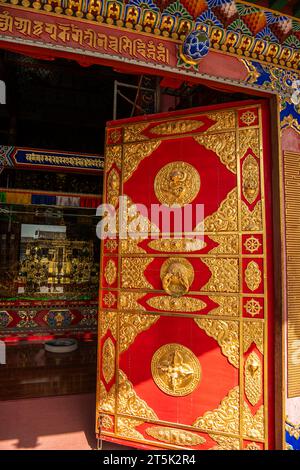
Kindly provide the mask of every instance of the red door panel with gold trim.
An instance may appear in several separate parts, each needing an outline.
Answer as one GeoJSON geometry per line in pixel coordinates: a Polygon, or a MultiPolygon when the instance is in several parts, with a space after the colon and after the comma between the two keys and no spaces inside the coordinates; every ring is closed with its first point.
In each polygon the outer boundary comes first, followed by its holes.
{"type": "Polygon", "coordinates": [[[116,209],[121,209],[115,219],[118,235],[103,240],[101,266],[97,414],[96,432],[102,439],[134,445],[141,448],[192,449],[264,449],[273,447],[272,352],[267,350],[272,346],[272,275],[268,130],[268,111],[265,102],[251,102],[191,110],[108,123],[107,129],[104,201],[116,209]],[[172,214],[167,219],[164,210],[170,209],[172,214]],[[126,196],[126,201],[120,202],[119,196],[126,196]]]}

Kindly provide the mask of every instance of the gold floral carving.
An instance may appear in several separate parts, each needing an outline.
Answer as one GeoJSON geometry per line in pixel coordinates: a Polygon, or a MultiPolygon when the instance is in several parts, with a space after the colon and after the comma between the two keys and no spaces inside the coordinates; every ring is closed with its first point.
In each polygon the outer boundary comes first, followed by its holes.
{"type": "Polygon", "coordinates": [[[254,291],[258,289],[262,281],[262,277],[260,268],[258,264],[254,261],[250,261],[247,266],[244,273],[245,277],[245,281],[248,288],[252,291],[254,291]]]}
{"type": "Polygon", "coordinates": [[[107,391],[102,381],[99,381],[98,390],[97,400],[98,406],[98,411],[102,411],[110,413],[114,413],[115,411],[116,394],[115,385],[112,386],[109,391],[107,391]]]}
{"type": "Polygon", "coordinates": [[[120,352],[121,353],[128,349],[130,345],[134,342],[135,338],[142,332],[148,329],[159,320],[159,315],[139,314],[122,313],[120,316],[119,344],[120,352]]]}
{"type": "Polygon", "coordinates": [[[117,268],[115,263],[111,258],[106,264],[104,271],[104,276],[106,281],[108,285],[112,285],[116,281],[117,273],[117,268]]]}
{"type": "Polygon", "coordinates": [[[194,320],[199,327],[205,331],[207,335],[215,339],[218,343],[223,353],[234,367],[239,368],[239,326],[238,322],[234,321],[221,320],[206,318],[194,318],[194,320]]]}
{"type": "Polygon", "coordinates": [[[181,344],[173,343],[162,345],[154,354],[151,363],[151,370],[153,379],[157,386],[165,393],[172,396],[184,396],[193,392],[198,385],[201,378],[201,367],[199,361],[192,351],[181,344]]]}
{"type": "Polygon", "coordinates": [[[144,423],[143,421],[131,418],[123,417],[117,417],[117,433],[119,436],[123,436],[127,438],[132,439],[143,440],[144,438],[142,434],[134,428],[141,425],[144,423]]]}
{"type": "Polygon", "coordinates": [[[207,265],[211,272],[211,277],[206,285],[201,288],[202,291],[215,292],[238,292],[239,288],[239,264],[238,259],[230,258],[216,258],[213,257],[209,258],[203,258],[200,260],[207,265]]]}
{"type": "Polygon", "coordinates": [[[116,146],[112,146],[106,147],[105,156],[105,169],[106,173],[108,173],[114,163],[120,169],[121,169],[122,151],[122,147],[119,145],[114,145],[116,146]]]}
{"type": "Polygon", "coordinates": [[[255,128],[256,129],[251,129],[247,128],[239,131],[239,151],[240,157],[243,157],[245,154],[249,149],[258,157],[260,156],[259,147],[259,130],[255,128]]]}
{"type": "Polygon", "coordinates": [[[145,250],[137,245],[140,243],[141,239],[137,238],[137,239],[130,238],[126,238],[128,239],[120,240],[120,250],[121,254],[135,254],[146,253],[146,250],[145,250]]]}
{"type": "Polygon", "coordinates": [[[203,122],[195,120],[176,120],[174,121],[167,121],[157,125],[149,131],[151,134],[164,135],[170,135],[181,134],[185,133],[192,132],[203,126],[203,122]]]}
{"type": "Polygon", "coordinates": [[[107,415],[102,415],[101,425],[103,429],[107,430],[111,430],[113,427],[113,420],[111,416],[107,415]]]}
{"type": "Polygon", "coordinates": [[[147,280],[144,274],[144,272],[148,266],[153,260],[153,258],[143,258],[136,257],[132,258],[123,258],[121,264],[121,270],[122,288],[152,288],[152,286],[147,280]]]}
{"type": "Polygon", "coordinates": [[[214,130],[214,131],[218,130],[231,129],[235,128],[236,120],[236,116],[234,111],[216,111],[218,112],[208,113],[207,116],[211,119],[217,122],[211,126],[208,131],[214,130]]]}
{"type": "Polygon", "coordinates": [[[262,450],[262,449],[259,445],[254,442],[247,444],[247,447],[246,445],[245,450],[258,451],[262,450]]]}
{"type": "Polygon", "coordinates": [[[196,445],[202,444],[206,442],[205,438],[196,434],[192,432],[181,429],[175,428],[166,427],[158,426],[154,426],[146,429],[146,433],[155,439],[169,444],[178,446],[187,447],[198,446],[196,445]]]}
{"type": "Polygon", "coordinates": [[[118,142],[122,137],[122,130],[118,129],[111,129],[110,135],[109,136],[111,141],[114,143],[118,142]]]}
{"type": "Polygon", "coordinates": [[[111,381],[114,376],[115,372],[115,357],[116,353],[115,351],[115,347],[111,339],[112,338],[107,338],[103,345],[102,352],[102,370],[105,381],[108,383],[111,381]]]}
{"type": "Polygon", "coordinates": [[[160,277],[162,282],[163,290],[170,295],[179,297],[185,294],[189,291],[190,287],[193,282],[194,278],[194,270],[192,265],[187,259],[183,258],[168,258],[163,264],[160,271],[160,277]]]}
{"type": "Polygon", "coordinates": [[[253,416],[250,409],[245,401],[243,409],[243,434],[245,438],[260,439],[264,439],[264,409],[262,405],[257,412],[253,416]]]}
{"type": "Polygon", "coordinates": [[[261,201],[258,201],[253,210],[252,211],[249,209],[244,201],[241,201],[241,226],[243,231],[258,231],[262,230],[262,206],[261,201]]]}
{"type": "Polygon", "coordinates": [[[256,315],[260,314],[262,307],[259,302],[253,298],[252,298],[248,300],[245,305],[245,309],[246,313],[247,313],[253,317],[256,315]]]}
{"type": "Polygon", "coordinates": [[[239,239],[238,235],[234,234],[223,234],[221,235],[210,235],[209,238],[215,242],[218,243],[218,246],[213,248],[208,252],[211,254],[228,254],[226,255],[234,254],[238,254],[239,252],[239,239]]]}
{"type": "Polygon", "coordinates": [[[204,134],[199,136],[193,137],[199,144],[204,146],[206,149],[211,150],[218,156],[220,160],[232,173],[236,173],[236,168],[237,164],[236,159],[236,136],[235,132],[224,132],[216,134],[204,134]]]}
{"type": "Polygon", "coordinates": [[[105,336],[108,330],[110,330],[114,338],[116,339],[117,335],[117,312],[101,312],[100,317],[100,335],[101,337],[105,336]]]}
{"type": "Polygon", "coordinates": [[[239,450],[240,448],[240,443],[239,439],[231,438],[231,437],[213,434],[210,433],[209,435],[212,439],[218,443],[218,445],[211,448],[208,450],[239,450]]]}
{"type": "Polygon", "coordinates": [[[201,310],[206,307],[206,303],[199,299],[191,297],[185,297],[185,296],[178,298],[179,297],[161,296],[156,296],[158,297],[153,297],[147,300],[147,304],[152,307],[158,310],[168,311],[173,312],[173,311],[178,312],[196,312],[201,310]]]}
{"type": "Polygon", "coordinates": [[[132,416],[146,419],[157,420],[158,418],[154,411],[150,408],[146,402],[140,398],[139,398],[134,389],[133,384],[129,380],[124,372],[120,370],[119,373],[118,396],[118,413],[126,414],[132,416]]]}
{"type": "Polygon", "coordinates": [[[251,405],[255,406],[260,399],[262,392],[262,368],[261,361],[257,354],[253,350],[248,357],[245,363],[245,373],[244,371],[245,379],[245,390],[246,396],[251,405]]]}
{"type": "Polygon", "coordinates": [[[124,142],[136,142],[140,141],[145,140],[148,138],[141,133],[149,126],[149,125],[148,121],[147,123],[140,123],[131,125],[124,128],[124,142]]]}
{"type": "Polygon", "coordinates": [[[128,291],[130,292],[126,292],[122,291],[124,292],[120,292],[120,309],[123,310],[145,310],[145,308],[141,305],[140,305],[138,301],[145,295],[144,293],[134,292],[128,291]]]}
{"type": "Polygon", "coordinates": [[[161,142],[160,140],[153,140],[153,141],[137,143],[135,144],[125,144],[124,147],[123,172],[123,178],[124,182],[128,181],[128,180],[133,174],[135,172],[141,161],[150,156],[159,146],[161,142]]]}
{"type": "Polygon", "coordinates": [[[242,187],[243,195],[250,205],[256,200],[259,192],[259,166],[256,159],[252,155],[248,155],[243,162],[242,167],[242,187]]]}
{"type": "Polygon", "coordinates": [[[221,203],[217,211],[214,213],[206,217],[203,223],[198,224],[195,230],[203,230],[203,226],[206,233],[207,232],[212,232],[235,231],[238,229],[238,220],[237,216],[238,212],[237,195],[237,189],[235,188],[228,193],[226,197],[221,203]]]}
{"type": "MultiPolygon", "coordinates": [[[[230,393],[221,401],[219,406],[215,409],[211,411],[207,411],[202,417],[197,418],[193,426],[205,431],[220,432],[224,432],[232,434],[239,434],[239,387],[237,386],[228,392],[230,393]]],[[[212,438],[216,441],[215,437],[212,438]]]]}
{"type": "Polygon", "coordinates": [[[245,353],[248,350],[252,343],[256,344],[257,347],[261,354],[264,354],[264,325],[262,321],[256,320],[243,321],[243,348],[245,353]]]}
{"type": "Polygon", "coordinates": [[[164,238],[153,240],[148,243],[148,247],[154,250],[162,252],[192,252],[201,250],[206,247],[206,243],[202,239],[198,238],[175,238],[171,239],[164,238]]]}
{"type": "Polygon", "coordinates": [[[250,126],[255,122],[256,118],[256,114],[253,112],[248,110],[248,111],[243,112],[240,118],[241,121],[248,126],[250,126]]]}
{"type": "Polygon", "coordinates": [[[208,315],[223,316],[238,316],[239,312],[239,298],[236,296],[231,296],[233,295],[226,296],[218,295],[216,296],[210,296],[209,298],[214,302],[218,304],[219,306],[215,308],[208,313],[208,315]]]}
{"type": "Polygon", "coordinates": [[[160,169],[155,178],[154,183],[154,191],[156,196],[160,203],[169,206],[176,206],[181,207],[193,201],[199,192],[200,188],[200,177],[198,171],[189,163],[182,161],[176,161],[167,164],[160,169]]]}
{"type": "Polygon", "coordinates": [[[138,208],[128,196],[125,193],[127,204],[123,209],[122,213],[122,217],[120,220],[119,218],[118,212],[116,218],[117,222],[117,226],[120,226],[120,231],[126,234],[129,242],[128,246],[133,248],[135,240],[138,244],[142,240],[147,237],[150,230],[152,234],[160,233],[158,227],[153,223],[145,216],[141,214],[138,208]],[[131,238],[131,233],[133,235],[131,238]],[[137,237],[138,232],[139,236],[137,237]]]}
{"type": "Polygon", "coordinates": [[[106,199],[108,204],[112,204],[115,208],[117,206],[120,188],[120,180],[119,175],[115,169],[112,169],[109,174],[107,178],[107,192],[106,199]]]}

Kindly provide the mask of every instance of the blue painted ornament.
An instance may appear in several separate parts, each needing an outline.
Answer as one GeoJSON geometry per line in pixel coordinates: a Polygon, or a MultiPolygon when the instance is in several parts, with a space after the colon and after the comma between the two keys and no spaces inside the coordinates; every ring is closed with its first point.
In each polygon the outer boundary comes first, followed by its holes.
{"type": "Polygon", "coordinates": [[[209,47],[210,43],[207,33],[204,31],[196,30],[189,33],[184,42],[182,47],[182,51],[184,58],[187,63],[195,63],[199,62],[202,58],[206,56],[209,51],[209,47]]]}

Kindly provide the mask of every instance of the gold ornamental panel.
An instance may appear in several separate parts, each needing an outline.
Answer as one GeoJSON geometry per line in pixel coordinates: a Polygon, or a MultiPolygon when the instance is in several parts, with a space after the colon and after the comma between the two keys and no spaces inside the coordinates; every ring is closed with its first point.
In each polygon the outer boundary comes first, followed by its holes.
{"type": "Polygon", "coordinates": [[[155,194],[160,203],[169,206],[175,206],[182,207],[192,202],[200,191],[200,176],[197,170],[189,163],[181,161],[177,161],[168,164],[161,168],[155,177],[154,186],[155,194]]]}
{"type": "Polygon", "coordinates": [[[245,363],[245,393],[248,400],[253,406],[257,404],[261,397],[262,393],[262,366],[261,361],[257,354],[253,350],[248,357],[245,363]]]}
{"type": "Polygon", "coordinates": [[[206,247],[206,243],[202,239],[198,238],[174,238],[170,239],[166,238],[152,240],[147,244],[150,248],[157,251],[166,253],[167,252],[189,252],[200,251],[206,247]]]}
{"type": "Polygon", "coordinates": [[[256,157],[255,159],[252,155],[248,155],[243,162],[242,169],[242,186],[243,194],[249,204],[252,204],[256,199],[258,195],[259,191],[260,184],[259,177],[259,167],[256,157]]]}
{"type": "Polygon", "coordinates": [[[207,149],[213,151],[219,158],[222,164],[224,164],[228,170],[229,170],[233,173],[236,173],[236,167],[237,163],[236,154],[236,134],[233,130],[233,132],[227,132],[215,134],[206,134],[199,136],[195,137],[196,141],[207,149]]]}
{"type": "Polygon", "coordinates": [[[174,312],[196,312],[204,309],[208,305],[202,300],[197,298],[184,296],[179,298],[180,297],[161,296],[157,296],[151,298],[147,300],[147,304],[151,307],[160,310],[174,312]]]}
{"type": "Polygon", "coordinates": [[[176,120],[172,121],[167,121],[162,123],[155,126],[148,132],[163,136],[173,135],[178,134],[182,134],[195,131],[196,130],[203,126],[203,122],[196,120],[176,120]]]}
{"type": "Polygon", "coordinates": [[[207,411],[202,417],[197,418],[193,426],[206,431],[220,432],[224,432],[238,435],[239,431],[239,405],[240,407],[239,398],[239,387],[237,386],[228,392],[229,393],[221,402],[219,406],[215,409],[211,411],[207,411]]]}
{"type": "Polygon", "coordinates": [[[192,432],[180,429],[167,427],[158,426],[154,426],[146,429],[146,433],[150,436],[157,440],[170,444],[183,447],[198,446],[196,445],[202,444],[206,442],[205,438],[196,434],[192,432]]]}
{"type": "Polygon", "coordinates": [[[102,350],[102,370],[105,381],[108,383],[111,381],[114,376],[115,372],[115,355],[116,355],[114,343],[112,342],[111,338],[107,338],[105,342],[104,343],[102,350]]]}
{"type": "Polygon", "coordinates": [[[153,355],[151,363],[151,370],[153,379],[157,386],[165,393],[172,396],[184,396],[193,392],[199,383],[201,378],[201,367],[197,358],[191,350],[180,344],[175,343],[171,343],[162,346],[153,355]]]}
{"type": "Polygon", "coordinates": [[[194,278],[194,270],[192,265],[189,261],[184,258],[168,258],[163,264],[160,271],[160,275],[162,283],[163,288],[167,294],[177,297],[181,296],[185,294],[189,291],[190,287],[193,282],[194,278]]]}

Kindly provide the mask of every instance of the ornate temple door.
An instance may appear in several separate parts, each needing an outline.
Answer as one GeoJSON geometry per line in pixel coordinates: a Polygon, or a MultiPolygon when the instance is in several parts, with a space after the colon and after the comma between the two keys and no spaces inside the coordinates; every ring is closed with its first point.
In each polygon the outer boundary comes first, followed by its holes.
{"type": "Polygon", "coordinates": [[[272,276],[269,163],[267,126],[268,118],[264,103],[251,101],[242,103],[163,114],[109,123],[107,127],[105,201],[117,209],[120,195],[127,196],[126,217],[117,216],[118,238],[108,238],[102,242],[97,407],[97,435],[106,440],[133,445],[142,448],[189,449],[257,449],[272,448],[273,425],[272,308],[272,276]],[[151,215],[152,204],[173,209],[168,227],[165,215],[151,215]],[[192,225],[179,236],[178,221],[183,212],[192,225]],[[125,238],[128,227],[133,232],[140,231],[134,238],[125,238]],[[135,204],[144,204],[144,210],[135,204]]]}

